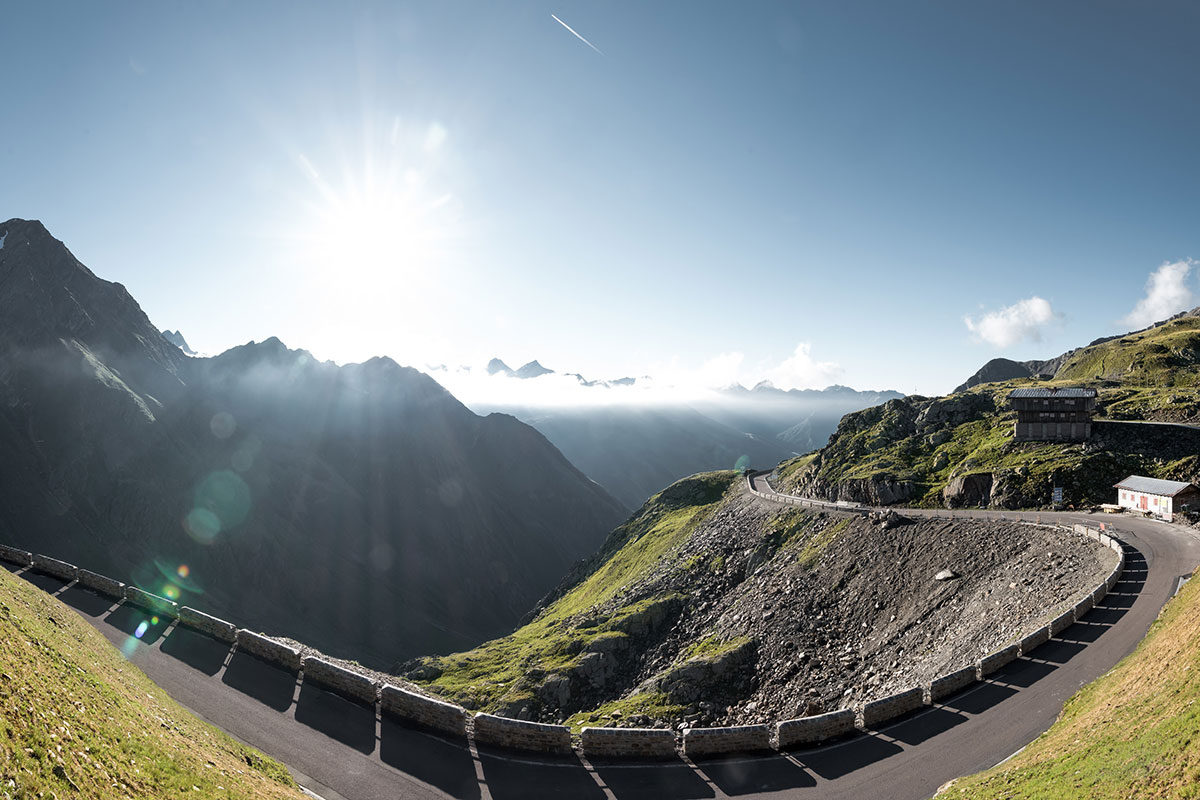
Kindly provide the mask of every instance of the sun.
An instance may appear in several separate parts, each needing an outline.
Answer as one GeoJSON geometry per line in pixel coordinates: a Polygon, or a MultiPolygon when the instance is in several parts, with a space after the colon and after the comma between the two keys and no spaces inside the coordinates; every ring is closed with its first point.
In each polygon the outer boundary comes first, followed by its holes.
{"type": "Polygon", "coordinates": [[[444,166],[445,129],[432,122],[420,136],[405,135],[397,122],[386,139],[362,145],[363,152],[341,153],[336,160],[341,166],[329,176],[305,155],[298,159],[308,180],[310,195],[299,236],[305,260],[330,289],[358,290],[365,285],[382,292],[436,278],[458,234],[457,198],[449,188],[444,166]]]}

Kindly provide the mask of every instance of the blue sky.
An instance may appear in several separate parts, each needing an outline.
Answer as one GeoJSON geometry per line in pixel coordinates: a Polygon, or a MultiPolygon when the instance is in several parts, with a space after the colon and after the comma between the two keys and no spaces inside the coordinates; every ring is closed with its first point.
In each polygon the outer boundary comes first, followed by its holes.
{"type": "Polygon", "coordinates": [[[645,3],[556,1],[526,3],[37,3],[7,8],[0,26],[0,217],[39,218],[100,276],[125,283],[158,326],[181,329],[197,349],[210,352],[271,336],[341,362],[384,353],[413,366],[539,359],[548,367],[598,377],[649,374],[821,386],[832,382],[929,394],[946,392],[991,357],[1044,358],[1162,313],[1200,304],[1200,192],[1200,74],[1193,59],[1200,9],[1186,3],[645,3]],[[596,45],[596,53],[553,20],[552,13],[596,45]]]}

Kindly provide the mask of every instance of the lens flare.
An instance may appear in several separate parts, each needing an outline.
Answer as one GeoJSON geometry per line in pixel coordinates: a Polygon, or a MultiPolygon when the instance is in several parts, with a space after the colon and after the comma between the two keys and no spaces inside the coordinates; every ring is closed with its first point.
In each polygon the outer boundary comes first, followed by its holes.
{"type": "Polygon", "coordinates": [[[168,584],[164,587],[163,592],[164,596],[173,601],[177,601],[179,598],[181,593],[179,587],[173,584],[168,584]]]}
{"type": "Polygon", "coordinates": [[[185,564],[182,564],[177,568],[176,573],[179,577],[183,579],[187,579],[190,574],[190,570],[189,566],[185,564]]]}
{"type": "Polygon", "coordinates": [[[219,439],[226,439],[230,437],[236,429],[236,422],[233,416],[227,412],[220,412],[213,416],[210,422],[210,429],[215,437],[219,439]]]}
{"type": "Polygon", "coordinates": [[[143,637],[149,628],[149,624],[147,621],[143,621],[138,624],[134,634],[135,638],[140,639],[143,637]]]}

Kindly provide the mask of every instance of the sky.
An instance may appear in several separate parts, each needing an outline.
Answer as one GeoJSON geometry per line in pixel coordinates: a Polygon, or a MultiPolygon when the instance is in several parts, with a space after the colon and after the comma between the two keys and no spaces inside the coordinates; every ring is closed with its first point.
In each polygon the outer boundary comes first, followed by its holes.
{"type": "Polygon", "coordinates": [[[193,348],[208,353],[271,336],[340,363],[384,354],[411,366],[482,364],[492,357],[600,378],[646,375],[711,386],[768,379],[783,388],[840,384],[931,395],[948,392],[990,358],[1041,359],[1200,304],[1200,72],[1194,63],[1200,8],[1193,3],[1065,2],[627,2],[426,3],[199,2],[29,3],[6,7],[0,33],[0,217],[38,218],[99,276],[124,283],[158,327],[181,330],[193,348]]]}

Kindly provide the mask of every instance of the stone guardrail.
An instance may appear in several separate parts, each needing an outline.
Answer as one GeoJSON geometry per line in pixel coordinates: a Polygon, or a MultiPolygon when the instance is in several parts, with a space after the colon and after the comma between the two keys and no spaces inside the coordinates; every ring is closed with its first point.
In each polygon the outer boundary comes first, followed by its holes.
{"type": "Polygon", "coordinates": [[[761,724],[740,726],[686,729],[683,736],[683,753],[689,757],[759,751],[772,749],[770,727],[761,724]]]}
{"type": "Polygon", "coordinates": [[[479,712],[474,718],[474,739],[476,743],[507,748],[552,753],[568,754],[572,752],[572,744],[570,730],[564,726],[524,721],[479,712]]]}
{"type": "Polygon", "coordinates": [[[978,664],[971,665],[943,675],[930,683],[928,701],[931,704],[951,696],[974,683],[978,680],[978,664]]]}
{"type": "Polygon", "coordinates": [[[926,688],[918,686],[889,696],[865,703],[857,712],[861,725],[865,729],[870,729],[882,723],[916,710],[925,705],[926,688]]]}
{"type": "Polygon", "coordinates": [[[844,709],[797,719],[783,721],[776,723],[776,747],[781,750],[800,745],[815,743],[845,735],[856,729],[856,715],[853,709],[844,709]]]}
{"type": "Polygon", "coordinates": [[[127,602],[157,614],[173,617],[178,617],[178,605],[174,602],[132,586],[126,585],[125,590],[125,598],[127,602]]]}
{"type": "Polygon", "coordinates": [[[642,758],[651,759],[670,759],[676,757],[675,736],[671,730],[658,728],[605,728],[584,727],[580,736],[584,752],[590,757],[642,758]]]}
{"type": "Polygon", "coordinates": [[[383,686],[381,692],[381,711],[401,719],[435,730],[459,736],[467,736],[468,712],[462,707],[388,684],[383,686]]]}
{"type": "Polygon", "coordinates": [[[31,552],[4,545],[0,545],[0,560],[2,560],[23,567],[30,567],[33,562],[33,555],[31,552]]]}
{"type": "Polygon", "coordinates": [[[302,665],[300,651],[294,648],[257,633],[243,629],[238,629],[235,639],[238,651],[247,653],[269,663],[279,666],[290,672],[298,672],[302,665]]]}
{"type": "Polygon", "coordinates": [[[78,584],[102,595],[118,599],[124,599],[126,585],[121,582],[82,568],[78,570],[78,584]]]}
{"type": "Polygon", "coordinates": [[[78,568],[72,564],[40,554],[34,554],[32,561],[32,567],[35,571],[70,582],[76,580],[78,575],[78,568]]]}
{"type": "MultiPolygon", "coordinates": [[[[454,736],[472,736],[477,743],[518,750],[566,754],[572,752],[571,732],[565,726],[523,721],[478,712],[473,718],[460,706],[391,685],[381,686],[370,677],[313,656],[303,659],[298,649],[188,607],[180,608],[172,601],[46,556],[0,545],[0,560],[78,582],[85,587],[160,614],[179,618],[179,623],[235,645],[237,649],[293,672],[304,670],[304,679],[369,705],[379,702],[382,713],[454,736]]],[[[683,733],[682,750],[687,757],[792,748],[852,733],[859,722],[865,728],[877,726],[941,700],[971,685],[1058,635],[1087,614],[1120,580],[1127,560],[1120,540],[1082,524],[1068,529],[1117,551],[1118,563],[1102,583],[1091,590],[1072,607],[1018,641],[986,656],[975,664],[942,675],[929,683],[857,707],[764,725],[688,729],[683,733]]],[[[581,733],[582,749],[586,755],[617,758],[670,758],[676,755],[676,737],[670,729],[587,728],[581,733]]],[[[863,513],[871,510],[791,497],[790,504],[863,513]]],[[[791,496],[761,493],[753,488],[752,473],[746,473],[747,485],[753,495],[777,502],[791,496]]]]}
{"type": "Polygon", "coordinates": [[[231,644],[235,642],[237,630],[233,624],[186,606],[179,609],[179,618],[180,624],[209,635],[214,638],[231,644]]]}
{"type": "Polygon", "coordinates": [[[311,681],[349,699],[373,706],[377,700],[379,684],[370,677],[317,657],[310,656],[303,659],[304,679],[306,684],[311,681]]]}

